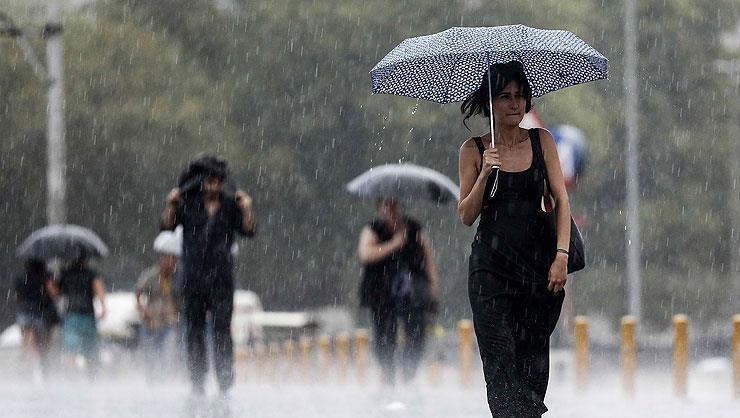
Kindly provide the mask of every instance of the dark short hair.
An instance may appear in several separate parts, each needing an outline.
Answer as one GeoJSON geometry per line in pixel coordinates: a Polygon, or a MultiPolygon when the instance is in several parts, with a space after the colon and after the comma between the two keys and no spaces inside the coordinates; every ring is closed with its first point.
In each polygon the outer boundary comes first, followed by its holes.
{"type": "MultiPolygon", "coordinates": [[[[525,113],[530,112],[532,105],[532,90],[524,72],[523,65],[517,61],[509,61],[511,62],[500,64],[494,64],[490,66],[489,70],[492,82],[491,95],[493,97],[500,93],[510,82],[515,81],[519,84],[526,99],[525,113]]],[[[464,100],[461,106],[461,111],[465,116],[463,122],[467,128],[466,120],[471,117],[482,113],[486,117],[491,116],[488,107],[489,98],[488,95],[488,73],[484,74],[481,86],[464,100]]]]}
{"type": "Polygon", "coordinates": [[[47,274],[47,270],[45,261],[38,259],[32,258],[25,261],[25,267],[26,273],[30,276],[41,276],[47,274]]]}
{"type": "Polygon", "coordinates": [[[378,206],[378,207],[387,201],[391,201],[398,202],[398,199],[391,197],[377,197],[375,200],[376,206],[378,206]]]}
{"type": "Polygon", "coordinates": [[[197,156],[191,163],[193,165],[199,165],[203,168],[203,172],[206,177],[214,177],[224,179],[229,176],[229,169],[227,160],[221,156],[205,154],[197,156]]]}

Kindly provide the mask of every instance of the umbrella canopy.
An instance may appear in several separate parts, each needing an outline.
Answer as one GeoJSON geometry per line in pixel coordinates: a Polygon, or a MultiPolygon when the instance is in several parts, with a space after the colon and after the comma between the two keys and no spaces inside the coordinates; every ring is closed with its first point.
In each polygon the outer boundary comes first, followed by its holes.
{"type": "MultiPolygon", "coordinates": [[[[515,61],[521,63],[534,97],[539,97],[549,92],[575,85],[608,77],[608,59],[571,32],[562,30],[545,30],[532,28],[522,25],[491,27],[456,27],[434,34],[406,39],[383,58],[370,72],[374,94],[394,94],[443,103],[463,101],[481,87],[484,75],[488,76],[489,110],[493,107],[492,102],[490,65],[515,61]]],[[[491,198],[495,194],[498,184],[498,169],[495,169],[491,198]]],[[[491,134],[494,130],[493,118],[489,118],[491,134]]]]}
{"type": "Polygon", "coordinates": [[[438,203],[445,203],[458,200],[459,194],[459,187],[448,177],[432,169],[411,164],[389,164],[371,168],[348,183],[346,187],[349,192],[362,197],[368,197],[408,199],[422,199],[438,203]]]}
{"type": "Polygon", "coordinates": [[[22,259],[43,259],[60,258],[70,260],[93,257],[104,257],[108,255],[108,248],[104,243],[93,231],[77,225],[67,224],[60,224],[44,227],[34,232],[27,238],[23,242],[16,251],[16,255],[22,259]]]}
{"type": "Polygon", "coordinates": [[[442,103],[462,101],[479,88],[490,65],[515,61],[522,63],[534,96],[539,97],[549,92],[586,82],[608,78],[608,59],[571,32],[562,30],[545,30],[532,28],[522,25],[493,27],[454,27],[435,34],[406,39],[384,57],[370,72],[375,94],[391,94],[407,96],[442,103]]]}

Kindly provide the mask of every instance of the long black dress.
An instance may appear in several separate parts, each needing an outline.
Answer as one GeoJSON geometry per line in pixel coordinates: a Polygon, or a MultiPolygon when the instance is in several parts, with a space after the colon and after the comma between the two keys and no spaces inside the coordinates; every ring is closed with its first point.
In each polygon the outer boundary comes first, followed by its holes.
{"type": "MultiPolygon", "coordinates": [[[[545,165],[532,148],[532,165],[526,170],[519,172],[500,172],[498,189],[494,197],[489,198],[494,176],[488,181],[479,224],[469,261],[469,294],[475,330],[482,360],[489,405],[493,417],[539,417],[548,410],[543,402],[549,378],[549,338],[558,320],[565,292],[553,293],[547,289],[548,271],[555,254],[548,254],[546,242],[551,238],[539,211],[545,165]]],[[[531,147],[541,147],[537,129],[529,131],[531,147]]],[[[484,149],[480,138],[474,138],[482,155],[484,149]]]]}
{"type": "MultiPolygon", "coordinates": [[[[372,314],[374,341],[374,350],[382,370],[385,383],[394,385],[396,370],[395,353],[398,341],[398,323],[402,322],[405,341],[401,357],[401,370],[404,381],[409,381],[414,378],[423,353],[426,337],[425,331],[430,298],[429,290],[430,283],[425,271],[425,258],[423,250],[417,239],[422,227],[419,222],[405,217],[407,228],[407,241],[403,247],[376,263],[365,266],[364,276],[360,288],[360,305],[371,308],[372,314]],[[408,287],[404,290],[400,275],[410,273],[408,287]]],[[[382,244],[393,238],[394,232],[385,221],[377,219],[368,224],[382,244]]]]}

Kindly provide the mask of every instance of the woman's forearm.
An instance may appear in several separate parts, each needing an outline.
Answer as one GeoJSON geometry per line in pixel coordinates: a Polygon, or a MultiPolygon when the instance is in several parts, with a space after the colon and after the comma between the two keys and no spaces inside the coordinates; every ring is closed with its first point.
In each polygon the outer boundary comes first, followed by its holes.
{"type": "Polygon", "coordinates": [[[393,239],[380,244],[372,245],[367,245],[360,249],[359,254],[360,262],[365,265],[377,263],[390,256],[395,251],[398,249],[398,245],[393,239]]]}
{"type": "Polygon", "coordinates": [[[487,178],[480,176],[478,176],[474,185],[469,194],[465,198],[461,200],[458,206],[458,213],[461,221],[467,226],[471,226],[479,216],[482,206],[487,178]]]}
{"type": "Polygon", "coordinates": [[[176,206],[169,203],[166,205],[161,218],[161,228],[167,230],[171,230],[175,228],[175,222],[176,206]]]}
{"type": "Polygon", "coordinates": [[[566,198],[556,200],[555,212],[556,216],[557,248],[562,248],[566,250],[569,250],[570,241],[571,215],[568,199],[566,198]]]}

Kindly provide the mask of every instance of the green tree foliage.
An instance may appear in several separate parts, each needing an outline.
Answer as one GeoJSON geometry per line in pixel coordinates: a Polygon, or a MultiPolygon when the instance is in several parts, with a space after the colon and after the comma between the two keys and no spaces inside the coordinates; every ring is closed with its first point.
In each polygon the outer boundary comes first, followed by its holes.
{"type": "MultiPolygon", "coordinates": [[[[373,165],[402,161],[431,166],[456,179],[458,146],[465,138],[485,131],[482,119],[465,130],[456,104],[444,106],[391,96],[370,96],[369,69],[403,38],[440,31],[455,25],[477,26],[522,23],[535,27],[571,29],[610,58],[610,80],[567,89],[535,101],[539,113],[547,124],[569,123],[587,132],[591,166],[573,196],[573,210],[584,217],[591,268],[575,277],[576,311],[618,315],[624,313],[624,134],[622,107],[622,2],[545,0],[541,1],[296,1],[106,0],[79,10],[66,10],[65,53],[70,221],[93,227],[113,247],[113,255],[99,265],[114,286],[129,289],[139,271],[154,258],[150,249],[165,196],[183,165],[199,151],[217,152],[230,159],[238,184],[254,196],[259,228],[257,240],[242,243],[237,276],[241,286],[258,291],[268,308],[298,308],[329,304],[354,304],[360,269],[355,257],[356,238],[362,225],[373,216],[373,202],[355,200],[344,192],[344,183],[373,165]]],[[[737,91],[728,90],[728,77],[718,74],[712,62],[722,56],[719,36],[738,21],[737,5],[729,1],[640,1],[640,108],[643,244],[650,319],[657,323],[674,310],[707,311],[707,316],[726,315],[721,298],[697,294],[696,289],[720,288],[728,284],[728,237],[726,194],[731,186],[726,158],[736,141],[732,123],[738,113],[737,91]]],[[[0,190],[6,197],[0,261],[6,272],[14,266],[12,252],[20,240],[44,222],[44,92],[11,40],[0,41],[0,124],[3,129],[0,190]]],[[[446,313],[451,320],[467,314],[466,253],[473,232],[459,224],[453,207],[412,206],[408,210],[427,225],[441,267],[446,313]]],[[[43,12],[27,17],[29,24],[41,25],[43,12]]]]}

